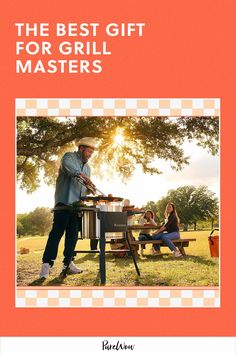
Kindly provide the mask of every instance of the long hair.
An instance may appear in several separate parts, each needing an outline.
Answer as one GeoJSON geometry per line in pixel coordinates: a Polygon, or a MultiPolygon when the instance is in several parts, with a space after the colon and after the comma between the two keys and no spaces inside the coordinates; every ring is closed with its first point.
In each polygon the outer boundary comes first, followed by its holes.
{"type": "Polygon", "coordinates": [[[176,218],[179,225],[180,221],[177,213],[176,208],[174,204],[175,203],[169,202],[166,206],[165,210],[165,214],[164,214],[166,219],[168,219],[169,215],[173,214],[177,217],[176,218]],[[173,209],[173,211],[169,214],[167,211],[168,205],[171,205],[173,209]]]}

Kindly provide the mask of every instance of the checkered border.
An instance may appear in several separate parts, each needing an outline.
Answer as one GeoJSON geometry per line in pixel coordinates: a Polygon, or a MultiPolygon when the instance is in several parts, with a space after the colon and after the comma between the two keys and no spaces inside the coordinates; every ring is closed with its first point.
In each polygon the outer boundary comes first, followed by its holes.
{"type": "Polygon", "coordinates": [[[63,289],[54,289],[50,290],[41,289],[33,290],[28,288],[23,289],[19,288],[17,291],[16,307],[58,307],[62,308],[69,307],[156,307],[201,307],[220,307],[219,288],[199,289],[148,289],[136,290],[101,289],[90,290],[86,289],[79,290],[63,289]]]}
{"type": "Polygon", "coordinates": [[[16,98],[16,115],[19,116],[219,116],[220,104],[220,99],[135,99],[54,99],[31,99],[16,98]]]}
{"type": "MultiPolygon", "coordinates": [[[[37,307],[41,308],[48,307],[64,308],[71,307],[160,307],[220,307],[219,288],[196,288],[192,289],[184,288],[171,288],[125,289],[94,289],[71,289],[73,288],[65,289],[47,289],[44,287],[37,289],[18,287],[16,290],[16,307],[37,307]]],[[[78,116],[186,116],[219,116],[220,112],[220,99],[216,98],[204,99],[107,99],[50,99],[16,98],[16,116],[65,116],[69,117],[78,116]]]]}

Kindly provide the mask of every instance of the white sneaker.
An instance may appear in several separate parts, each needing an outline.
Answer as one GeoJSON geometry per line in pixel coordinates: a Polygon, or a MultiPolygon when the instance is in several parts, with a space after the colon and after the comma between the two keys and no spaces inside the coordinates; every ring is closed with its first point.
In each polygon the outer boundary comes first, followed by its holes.
{"type": "Polygon", "coordinates": [[[182,257],[182,255],[178,248],[177,249],[173,251],[174,258],[175,257],[182,257]]]}
{"type": "MultiPolygon", "coordinates": [[[[71,261],[69,266],[68,268],[70,273],[73,274],[78,274],[83,272],[83,270],[79,268],[75,265],[73,261],[71,261]]],[[[67,266],[65,265],[64,265],[63,268],[64,271],[67,266]]]]}
{"type": "Polygon", "coordinates": [[[41,269],[39,276],[39,278],[45,278],[45,279],[50,275],[50,271],[51,267],[49,263],[43,263],[41,269]]]}

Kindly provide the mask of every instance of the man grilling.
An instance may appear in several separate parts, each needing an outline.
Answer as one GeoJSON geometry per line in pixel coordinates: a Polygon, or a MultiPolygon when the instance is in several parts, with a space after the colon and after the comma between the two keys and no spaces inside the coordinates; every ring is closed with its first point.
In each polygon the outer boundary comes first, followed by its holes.
{"type": "Polygon", "coordinates": [[[81,225],[81,219],[79,219],[77,213],[69,210],[63,210],[63,207],[71,205],[74,202],[80,200],[82,196],[85,196],[94,190],[90,186],[94,186],[90,180],[90,168],[87,163],[96,148],[96,143],[94,139],[90,137],[84,137],[78,141],[78,151],[65,153],[65,154],[62,158],[56,183],[55,198],[55,206],[59,209],[54,211],[54,216],[52,229],[49,235],[43,256],[42,261],[43,262],[40,274],[40,278],[47,278],[57,256],[59,243],[65,231],[64,259],[62,271],[67,267],[71,274],[77,274],[82,273],[82,269],[78,268],[74,263],[72,259],[78,236],[78,232],[81,225]],[[81,179],[83,180],[83,184],[81,183],[81,179]]]}

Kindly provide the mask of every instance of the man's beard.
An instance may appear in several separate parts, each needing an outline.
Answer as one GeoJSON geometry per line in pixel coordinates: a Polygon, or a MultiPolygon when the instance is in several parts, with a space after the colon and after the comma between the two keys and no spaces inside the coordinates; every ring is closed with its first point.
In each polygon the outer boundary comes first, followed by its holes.
{"type": "Polygon", "coordinates": [[[82,152],[82,159],[83,163],[87,163],[88,162],[88,158],[87,158],[84,156],[84,152],[82,152]]]}

